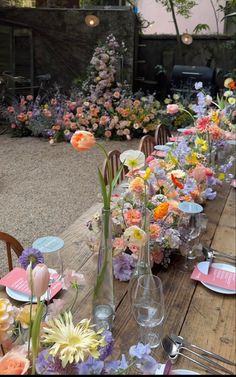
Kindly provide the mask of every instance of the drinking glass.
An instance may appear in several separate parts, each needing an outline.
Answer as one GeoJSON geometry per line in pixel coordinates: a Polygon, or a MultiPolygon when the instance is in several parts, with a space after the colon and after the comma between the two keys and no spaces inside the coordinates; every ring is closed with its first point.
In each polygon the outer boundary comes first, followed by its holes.
{"type": "Polygon", "coordinates": [[[58,237],[48,236],[46,237],[42,237],[37,239],[33,244],[33,248],[38,249],[42,254],[44,258],[44,262],[47,266],[49,270],[50,275],[49,286],[47,294],[48,301],[51,296],[51,287],[53,283],[60,282],[63,276],[63,261],[61,253],[61,250],[64,245],[64,241],[58,237]]]}
{"type": "Polygon", "coordinates": [[[150,274],[146,274],[140,276],[136,281],[132,294],[131,298],[131,302],[132,312],[135,319],[139,326],[139,333],[140,341],[144,344],[149,344],[151,348],[155,348],[159,346],[161,342],[163,330],[163,324],[165,312],[164,307],[164,301],[163,288],[162,283],[159,277],[150,274]]]}
{"type": "Polygon", "coordinates": [[[178,228],[182,242],[181,248],[181,252],[185,255],[185,259],[184,264],[179,266],[182,271],[192,271],[196,257],[196,254],[194,250],[194,244],[200,235],[202,230],[202,217],[201,213],[203,209],[203,207],[195,203],[184,202],[179,204],[179,208],[182,212],[180,216],[178,224],[178,228]]]}

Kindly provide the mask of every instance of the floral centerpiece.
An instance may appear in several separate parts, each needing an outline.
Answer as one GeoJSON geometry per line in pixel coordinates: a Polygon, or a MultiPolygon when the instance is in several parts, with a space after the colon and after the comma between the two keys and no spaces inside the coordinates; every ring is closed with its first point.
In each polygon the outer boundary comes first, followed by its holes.
{"type": "MultiPolygon", "coordinates": [[[[38,300],[33,309],[30,305],[19,308],[14,307],[8,299],[0,299],[0,338],[1,350],[3,354],[0,358],[0,375],[44,374],[49,375],[84,375],[95,374],[99,375],[126,374],[129,369],[135,366],[140,370],[141,374],[153,374],[157,371],[163,370],[163,374],[169,374],[171,369],[169,361],[166,365],[159,363],[150,355],[151,351],[150,347],[141,343],[130,346],[128,356],[122,354],[121,359],[112,360],[112,355],[114,340],[111,332],[103,329],[95,330],[94,326],[89,319],[82,319],[74,326],[72,313],[65,306],[57,304],[56,299],[46,307],[44,302],[38,300]],[[29,332],[28,339],[20,338],[19,329],[27,328],[29,332]]],[[[31,270],[28,276],[29,289],[33,289],[32,294],[40,295],[48,289],[48,274],[47,266],[41,262],[43,257],[36,249],[28,249],[23,251],[21,259],[22,266],[26,267],[28,261],[27,269],[31,270]]],[[[71,284],[79,283],[78,276],[75,272],[71,272],[71,284]]]]}

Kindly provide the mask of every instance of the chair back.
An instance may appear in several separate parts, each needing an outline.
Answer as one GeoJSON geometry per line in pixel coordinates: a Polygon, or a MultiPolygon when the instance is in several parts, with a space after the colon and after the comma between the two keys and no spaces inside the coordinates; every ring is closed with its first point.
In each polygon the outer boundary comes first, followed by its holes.
{"type": "Polygon", "coordinates": [[[155,145],[164,145],[168,141],[168,137],[171,137],[171,133],[167,126],[161,124],[157,126],[155,133],[155,145]]]}
{"type": "MultiPolygon", "coordinates": [[[[108,153],[108,158],[111,164],[111,173],[112,179],[114,178],[118,170],[122,164],[120,160],[120,156],[121,152],[117,150],[113,150],[109,152],[108,153]]],[[[109,181],[108,168],[108,163],[107,159],[104,161],[102,173],[104,178],[105,184],[106,185],[107,185],[109,181]]],[[[124,167],[119,178],[117,182],[117,184],[121,183],[125,178],[125,175],[128,171],[127,167],[125,165],[124,167]]]]}
{"type": "Polygon", "coordinates": [[[23,247],[18,240],[17,240],[12,236],[7,233],[1,232],[0,233],[0,241],[2,241],[6,244],[6,248],[8,261],[9,272],[10,271],[13,269],[12,256],[11,251],[13,250],[17,256],[18,257],[23,253],[21,252],[25,249],[23,247]]]}
{"type": "Polygon", "coordinates": [[[146,158],[151,155],[154,150],[155,142],[155,140],[153,136],[149,135],[144,135],[140,140],[140,142],[138,148],[139,151],[143,152],[146,158]]]}

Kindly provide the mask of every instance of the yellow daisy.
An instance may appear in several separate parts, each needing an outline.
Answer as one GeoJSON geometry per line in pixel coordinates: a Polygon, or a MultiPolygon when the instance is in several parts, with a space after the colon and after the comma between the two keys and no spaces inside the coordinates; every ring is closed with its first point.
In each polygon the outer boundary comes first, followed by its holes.
{"type": "Polygon", "coordinates": [[[107,344],[105,340],[101,335],[103,329],[96,332],[92,329],[93,325],[90,325],[90,320],[86,319],[82,320],[75,327],[73,323],[71,312],[67,312],[55,319],[48,321],[47,325],[44,329],[43,342],[47,344],[53,344],[49,349],[49,353],[53,356],[57,356],[62,362],[62,366],[64,367],[69,363],[84,361],[90,355],[95,358],[99,357],[99,353],[98,348],[105,346],[107,344]]]}

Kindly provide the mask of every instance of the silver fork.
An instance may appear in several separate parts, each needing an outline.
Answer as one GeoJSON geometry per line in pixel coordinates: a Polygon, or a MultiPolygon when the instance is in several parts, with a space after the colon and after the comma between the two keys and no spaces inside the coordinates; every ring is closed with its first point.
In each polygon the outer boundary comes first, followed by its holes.
{"type": "MultiPolygon", "coordinates": [[[[182,346],[191,347],[196,349],[202,351],[203,354],[208,355],[220,361],[233,366],[236,366],[236,363],[225,358],[215,353],[202,348],[187,341],[182,336],[178,336],[174,334],[171,334],[170,338],[176,343],[182,346]]],[[[212,363],[212,360],[207,357],[207,359],[211,361],[212,363]]]]}

